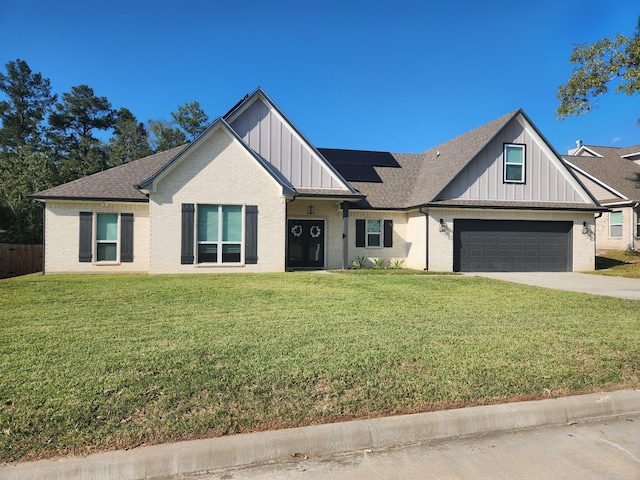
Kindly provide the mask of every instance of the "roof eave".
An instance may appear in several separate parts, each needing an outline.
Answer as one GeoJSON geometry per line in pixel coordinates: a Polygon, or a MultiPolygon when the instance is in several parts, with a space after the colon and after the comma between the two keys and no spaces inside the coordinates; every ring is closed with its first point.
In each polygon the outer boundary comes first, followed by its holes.
{"type": "Polygon", "coordinates": [[[30,195],[27,197],[34,201],[43,202],[54,200],[55,201],[80,201],[103,202],[135,203],[149,203],[149,198],[137,198],[109,197],[75,196],[63,196],[65,195],[48,196],[30,195]]]}
{"type": "Polygon", "coordinates": [[[568,211],[599,212],[605,212],[611,210],[605,207],[597,205],[589,206],[580,206],[572,207],[564,206],[560,207],[551,205],[547,206],[533,205],[521,205],[516,206],[512,205],[488,205],[466,204],[441,204],[437,202],[428,202],[423,205],[414,207],[431,208],[454,209],[470,209],[493,210],[515,210],[520,211],[524,210],[539,211],[568,211]]]}

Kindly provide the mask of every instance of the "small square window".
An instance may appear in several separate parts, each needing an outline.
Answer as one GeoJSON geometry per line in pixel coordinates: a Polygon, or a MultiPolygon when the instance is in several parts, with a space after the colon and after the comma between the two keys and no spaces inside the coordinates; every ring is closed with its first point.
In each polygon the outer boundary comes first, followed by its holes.
{"type": "Polygon", "coordinates": [[[615,212],[610,212],[609,217],[610,237],[618,238],[622,237],[622,211],[617,211],[615,212]]]}
{"type": "Polygon", "coordinates": [[[505,144],[503,153],[504,163],[504,183],[525,183],[525,145],[511,144],[505,144]]]}
{"type": "Polygon", "coordinates": [[[367,247],[382,247],[381,237],[382,239],[381,220],[367,220],[367,247]]]}

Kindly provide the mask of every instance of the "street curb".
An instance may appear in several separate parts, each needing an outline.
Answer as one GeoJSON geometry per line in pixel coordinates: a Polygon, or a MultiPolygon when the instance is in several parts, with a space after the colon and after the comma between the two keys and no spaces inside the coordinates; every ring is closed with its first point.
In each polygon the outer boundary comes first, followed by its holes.
{"type": "Polygon", "coordinates": [[[332,454],[356,450],[385,448],[441,439],[536,427],[640,413],[640,390],[628,390],[535,401],[531,401],[389,417],[254,433],[136,448],[131,450],[99,453],[83,457],[72,457],[0,466],[0,479],[25,480],[91,479],[102,480],[135,480],[167,476],[291,459],[294,454],[299,453],[310,456],[332,454]]]}

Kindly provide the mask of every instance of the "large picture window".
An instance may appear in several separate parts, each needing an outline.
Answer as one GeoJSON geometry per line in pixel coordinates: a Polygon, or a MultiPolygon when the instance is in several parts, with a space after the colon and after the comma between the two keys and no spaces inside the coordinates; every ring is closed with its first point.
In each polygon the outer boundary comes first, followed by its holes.
{"type": "Polygon", "coordinates": [[[198,205],[197,212],[197,263],[240,263],[242,248],[243,210],[242,206],[228,205],[198,205]]]}
{"type": "Polygon", "coordinates": [[[622,213],[620,210],[615,212],[610,212],[609,217],[610,237],[622,237],[622,213]]]}
{"type": "Polygon", "coordinates": [[[104,262],[108,261],[113,262],[117,261],[118,243],[118,214],[114,213],[97,213],[96,248],[96,258],[98,262],[104,262]]]}
{"type": "Polygon", "coordinates": [[[504,158],[504,183],[525,183],[525,145],[509,144],[505,144],[503,156],[504,158]]]}

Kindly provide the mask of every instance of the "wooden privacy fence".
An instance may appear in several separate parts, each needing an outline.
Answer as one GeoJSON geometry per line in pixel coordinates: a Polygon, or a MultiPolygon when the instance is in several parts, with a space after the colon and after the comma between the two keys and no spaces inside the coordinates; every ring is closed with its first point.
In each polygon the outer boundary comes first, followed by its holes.
{"type": "Polygon", "coordinates": [[[42,245],[33,245],[3,244],[0,243],[0,278],[8,278],[42,271],[42,245]]]}

